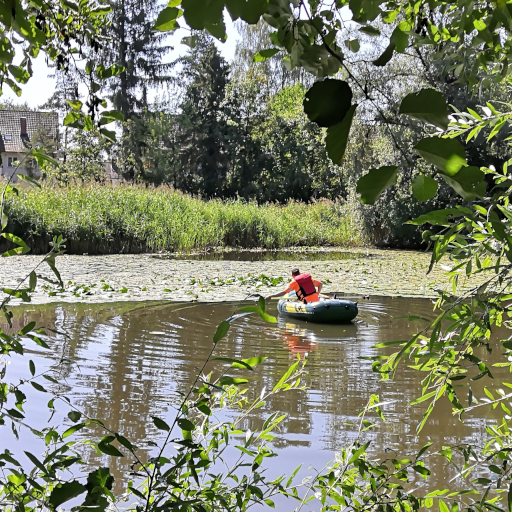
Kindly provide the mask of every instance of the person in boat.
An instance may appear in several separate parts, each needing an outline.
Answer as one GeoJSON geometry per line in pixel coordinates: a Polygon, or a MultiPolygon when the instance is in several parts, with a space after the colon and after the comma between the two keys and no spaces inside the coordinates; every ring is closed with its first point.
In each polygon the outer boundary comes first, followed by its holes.
{"type": "Polygon", "coordinates": [[[323,284],[317,280],[313,280],[310,274],[306,273],[301,274],[300,270],[297,267],[291,270],[292,275],[292,279],[287,289],[281,292],[269,295],[264,300],[268,300],[274,297],[280,297],[293,291],[297,294],[297,299],[305,303],[312,302],[316,302],[320,300],[319,294],[320,294],[323,284]]]}

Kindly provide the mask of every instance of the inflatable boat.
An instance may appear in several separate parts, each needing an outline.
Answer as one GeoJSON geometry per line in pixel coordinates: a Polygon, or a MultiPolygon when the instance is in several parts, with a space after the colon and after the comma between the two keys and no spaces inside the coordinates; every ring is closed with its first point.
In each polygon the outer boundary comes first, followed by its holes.
{"type": "Polygon", "coordinates": [[[305,304],[296,300],[282,299],[278,303],[278,312],[283,316],[292,318],[305,320],[309,322],[337,324],[346,323],[354,319],[358,313],[357,303],[349,300],[337,299],[327,299],[315,302],[305,304]]]}

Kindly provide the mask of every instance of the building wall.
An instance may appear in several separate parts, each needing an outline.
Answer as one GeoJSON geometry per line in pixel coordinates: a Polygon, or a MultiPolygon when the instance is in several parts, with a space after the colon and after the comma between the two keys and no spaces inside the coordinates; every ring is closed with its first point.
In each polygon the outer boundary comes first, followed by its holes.
{"type": "MultiPolygon", "coordinates": [[[[1,159],[0,176],[8,178],[13,174],[16,169],[16,166],[9,166],[9,158],[16,158],[19,162],[23,159],[25,155],[20,153],[10,152],[3,152],[1,155],[1,159]]],[[[17,174],[22,174],[27,175],[27,171],[21,165],[18,170],[17,174]]],[[[14,183],[19,179],[15,176],[12,181],[14,183]]],[[[36,177],[41,173],[36,172],[36,177]]]]}

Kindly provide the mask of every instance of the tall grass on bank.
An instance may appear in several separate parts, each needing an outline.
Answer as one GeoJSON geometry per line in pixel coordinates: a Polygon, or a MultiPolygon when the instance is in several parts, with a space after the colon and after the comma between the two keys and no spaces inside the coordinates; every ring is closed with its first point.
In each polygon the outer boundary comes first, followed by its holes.
{"type": "Polygon", "coordinates": [[[49,242],[54,235],[61,234],[67,239],[68,252],[76,254],[98,254],[131,253],[201,249],[210,247],[279,248],[298,246],[353,246],[361,243],[360,233],[346,206],[339,202],[323,201],[307,204],[292,202],[284,206],[272,204],[264,205],[238,200],[223,201],[217,200],[203,201],[166,188],[149,189],[136,186],[119,186],[89,185],[64,188],[51,188],[31,189],[10,198],[7,203],[6,213],[9,217],[9,231],[25,239],[35,254],[47,251],[49,242]]]}

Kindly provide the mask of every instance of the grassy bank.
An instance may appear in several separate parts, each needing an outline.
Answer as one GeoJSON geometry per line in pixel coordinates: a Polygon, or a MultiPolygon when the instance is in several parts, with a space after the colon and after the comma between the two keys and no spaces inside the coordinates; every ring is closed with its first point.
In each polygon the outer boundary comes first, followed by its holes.
{"type": "Polygon", "coordinates": [[[31,189],[9,198],[6,209],[9,220],[8,230],[26,240],[33,253],[42,253],[48,249],[48,244],[54,235],[61,234],[67,239],[68,252],[78,254],[86,253],[93,254],[130,253],[200,249],[221,246],[249,248],[253,247],[280,248],[299,246],[353,246],[361,243],[360,232],[343,204],[324,201],[309,204],[291,203],[285,206],[256,204],[239,201],[203,201],[166,188],[150,189],[133,186],[97,186],[31,189]]]}

